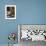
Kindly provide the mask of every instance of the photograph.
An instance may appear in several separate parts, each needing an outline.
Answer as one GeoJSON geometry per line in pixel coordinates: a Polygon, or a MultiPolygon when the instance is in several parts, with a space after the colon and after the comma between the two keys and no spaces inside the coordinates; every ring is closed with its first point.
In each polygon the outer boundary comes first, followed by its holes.
{"type": "Polygon", "coordinates": [[[35,41],[39,42],[42,41],[46,41],[46,25],[38,25],[34,24],[36,25],[32,24],[19,24],[18,27],[18,41],[20,46],[27,46],[25,45],[31,46],[32,42],[37,42],[35,41]]]}
{"type": "Polygon", "coordinates": [[[16,5],[6,5],[5,8],[5,19],[16,19],[16,5]]]}

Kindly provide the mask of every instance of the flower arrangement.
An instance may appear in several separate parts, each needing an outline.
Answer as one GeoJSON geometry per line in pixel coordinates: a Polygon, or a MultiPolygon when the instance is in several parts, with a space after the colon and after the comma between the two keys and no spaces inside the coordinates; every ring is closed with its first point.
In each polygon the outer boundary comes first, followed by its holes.
{"type": "MultiPolygon", "coordinates": [[[[13,32],[9,34],[8,39],[9,40],[13,42],[13,40],[14,42],[16,38],[16,34],[13,32]]],[[[8,41],[8,46],[9,46],[9,42],[8,41]]]]}
{"type": "Polygon", "coordinates": [[[17,35],[13,32],[9,34],[8,39],[11,40],[15,40],[16,36],[17,35]]]}

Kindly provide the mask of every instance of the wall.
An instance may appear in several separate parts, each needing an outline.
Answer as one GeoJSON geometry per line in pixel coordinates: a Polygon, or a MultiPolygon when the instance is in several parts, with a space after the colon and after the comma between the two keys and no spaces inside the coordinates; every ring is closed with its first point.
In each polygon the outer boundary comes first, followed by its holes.
{"type": "MultiPolygon", "coordinates": [[[[14,32],[12,31],[16,32],[17,35],[18,30],[17,29],[17,25],[20,24],[46,24],[46,0],[0,0],[0,44],[7,44],[8,42],[7,35],[8,37],[9,32],[14,32]],[[13,4],[11,5],[16,4],[16,20],[5,20],[5,5],[7,5],[8,4],[13,4]]],[[[17,44],[17,39],[16,42],[17,44]]]]}

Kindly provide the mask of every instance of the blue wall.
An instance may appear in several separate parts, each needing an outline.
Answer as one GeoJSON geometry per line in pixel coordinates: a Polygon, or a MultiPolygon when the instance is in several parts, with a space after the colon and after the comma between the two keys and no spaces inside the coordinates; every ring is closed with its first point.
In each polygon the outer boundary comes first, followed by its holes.
{"type": "MultiPolygon", "coordinates": [[[[2,43],[6,43],[7,45],[8,41],[7,37],[10,31],[11,32],[16,32],[17,35],[18,30],[17,29],[17,25],[20,24],[46,24],[46,0],[0,0],[0,45],[2,43]],[[15,4],[16,6],[16,20],[6,20],[5,17],[5,5],[9,5],[7,4],[13,4],[11,5],[15,4]]],[[[17,44],[17,40],[16,38],[16,42],[17,44]]]]}

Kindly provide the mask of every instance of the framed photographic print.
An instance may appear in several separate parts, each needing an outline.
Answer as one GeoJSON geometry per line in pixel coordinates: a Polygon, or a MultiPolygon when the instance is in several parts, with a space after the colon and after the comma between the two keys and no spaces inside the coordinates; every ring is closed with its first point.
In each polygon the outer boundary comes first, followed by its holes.
{"type": "Polygon", "coordinates": [[[16,5],[6,5],[5,8],[5,19],[16,19],[16,5]]]}
{"type": "Polygon", "coordinates": [[[18,27],[18,42],[22,42],[20,41],[24,40],[28,41],[26,40],[37,41],[46,41],[46,25],[42,24],[19,24],[18,27]]]}

